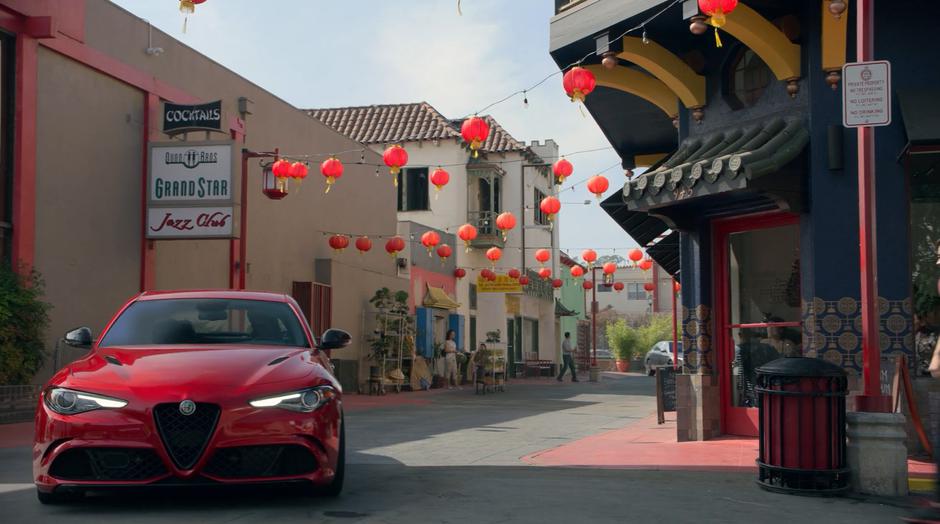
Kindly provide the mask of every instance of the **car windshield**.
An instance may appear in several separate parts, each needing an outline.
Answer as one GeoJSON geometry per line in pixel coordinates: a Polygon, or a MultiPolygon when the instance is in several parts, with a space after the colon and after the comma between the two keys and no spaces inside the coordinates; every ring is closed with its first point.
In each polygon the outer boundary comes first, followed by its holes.
{"type": "Polygon", "coordinates": [[[124,311],[104,335],[99,346],[104,347],[211,344],[250,344],[310,347],[297,315],[287,303],[255,300],[203,299],[158,299],[138,301],[132,304],[124,311]]]}

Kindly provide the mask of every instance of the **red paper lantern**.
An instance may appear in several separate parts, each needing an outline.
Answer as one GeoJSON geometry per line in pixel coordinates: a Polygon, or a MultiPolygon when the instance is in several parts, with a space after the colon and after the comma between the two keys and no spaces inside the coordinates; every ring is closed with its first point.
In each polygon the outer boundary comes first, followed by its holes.
{"type": "Polygon", "coordinates": [[[334,157],[330,157],[322,162],[320,168],[321,173],[326,179],[327,186],[325,192],[328,193],[335,182],[338,179],[342,176],[344,169],[342,162],[338,159],[334,157]]]}
{"type": "Polygon", "coordinates": [[[722,45],[718,30],[726,24],[726,15],[730,14],[738,5],[738,0],[698,0],[699,10],[709,17],[708,23],[715,28],[716,47],[722,47],[722,45]]]}
{"type": "Polygon", "coordinates": [[[529,278],[526,276],[520,276],[518,279],[519,284],[523,286],[525,286],[529,284],[529,278]]]}
{"type": "Polygon", "coordinates": [[[643,259],[643,254],[641,250],[637,248],[633,248],[628,254],[628,258],[635,263],[636,263],[643,259]]]}
{"type": "Polygon", "coordinates": [[[538,274],[539,276],[542,280],[546,280],[550,278],[552,273],[550,268],[544,267],[539,269],[538,274]]]}
{"type": "Polygon", "coordinates": [[[582,282],[583,289],[588,290],[593,289],[594,286],[592,281],[588,280],[586,280],[582,282]]]}
{"type": "Polygon", "coordinates": [[[515,227],[516,223],[516,219],[512,213],[507,211],[498,215],[495,222],[497,227],[502,233],[503,240],[506,241],[508,233],[508,231],[515,227]]]}
{"type": "Polygon", "coordinates": [[[547,215],[547,220],[552,221],[554,217],[560,210],[561,204],[558,198],[554,196],[547,196],[540,201],[540,210],[547,215]]]}
{"type": "Polygon", "coordinates": [[[646,271],[650,270],[652,267],[653,262],[649,259],[646,259],[641,262],[640,262],[638,266],[641,270],[646,271]]]}
{"type": "Polygon", "coordinates": [[[339,252],[343,251],[349,244],[349,238],[344,235],[331,235],[328,242],[330,246],[334,251],[339,252]]]}
{"type": "Polygon", "coordinates": [[[581,266],[577,265],[576,265],[572,267],[571,266],[570,272],[571,276],[575,278],[579,278],[583,276],[584,274],[584,270],[581,266]]]}
{"type": "Polygon", "coordinates": [[[607,178],[602,175],[595,175],[588,180],[587,185],[588,190],[592,193],[599,199],[601,198],[604,192],[606,192],[609,187],[609,182],[607,178]]]}
{"type": "Polygon", "coordinates": [[[472,225],[468,223],[463,225],[458,228],[458,236],[465,244],[467,251],[469,252],[472,241],[477,238],[478,232],[476,228],[472,225]]]}
{"type": "Polygon", "coordinates": [[[553,288],[558,289],[562,287],[563,287],[564,283],[561,279],[553,279],[552,284],[553,288]]]}
{"type": "Polygon", "coordinates": [[[648,282],[644,284],[644,290],[650,293],[654,291],[656,286],[652,282],[648,282]]]}
{"type": "Polygon", "coordinates": [[[486,252],[486,256],[495,266],[495,262],[499,260],[502,256],[502,250],[497,247],[490,247],[486,252]]]}
{"type": "Polygon", "coordinates": [[[356,239],[355,244],[356,248],[363,254],[371,250],[372,246],[372,241],[366,236],[361,236],[356,239]]]}
{"type": "Polygon", "coordinates": [[[389,147],[383,152],[383,161],[389,168],[390,173],[394,176],[393,181],[397,187],[398,181],[397,177],[401,167],[407,164],[408,158],[408,154],[402,146],[396,144],[389,147]]]}
{"type": "Polygon", "coordinates": [[[519,279],[521,275],[521,272],[517,269],[513,268],[508,271],[507,274],[510,278],[517,279],[519,279]]]}
{"type": "Polygon", "coordinates": [[[561,158],[553,164],[553,172],[559,184],[562,184],[566,178],[570,176],[573,172],[573,165],[566,158],[561,158]]]}
{"type": "Polygon", "coordinates": [[[492,281],[496,281],[498,277],[498,275],[493,271],[489,271],[487,275],[487,280],[492,281]]]}
{"type": "Polygon", "coordinates": [[[491,278],[495,277],[495,275],[493,271],[489,269],[484,269],[480,271],[480,275],[483,279],[487,280],[491,280],[491,278]]]}
{"type": "Polygon", "coordinates": [[[612,262],[608,262],[603,265],[603,273],[607,275],[612,275],[616,272],[617,268],[616,264],[612,262]]]}
{"type": "Polygon", "coordinates": [[[547,249],[540,249],[535,252],[535,258],[540,264],[544,264],[546,262],[550,259],[551,255],[550,251],[547,249]]]}
{"type": "Polygon", "coordinates": [[[290,177],[298,181],[298,182],[304,179],[308,176],[308,169],[305,163],[299,162],[295,162],[290,165],[288,172],[290,177]]]}
{"type": "Polygon", "coordinates": [[[592,249],[587,249],[582,252],[581,256],[584,261],[588,263],[589,267],[593,266],[593,264],[597,259],[597,253],[592,249]]]}
{"type": "Polygon", "coordinates": [[[681,286],[679,282],[674,280],[673,283],[674,293],[679,293],[681,290],[681,286]]]}
{"type": "Polygon", "coordinates": [[[428,251],[428,255],[431,256],[434,249],[440,242],[440,236],[434,231],[427,231],[421,235],[421,243],[426,247],[428,251]]]}
{"type": "Polygon", "coordinates": [[[385,250],[393,257],[394,257],[405,248],[405,242],[403,238],[399,236],[396,236],[389,239],[386,243],[385,250]]]}
{"type": "Polygon", "coordinates": [[[469,144],[474,159],[479,157],[478,151],[486,140],[489,134],[489,127],[484,119],[476,116],[472,116],[463,121],[461,128],[461,134],[465,142],[469,144]]]}
{"type": "Polygon", "coordinates": [[[437,198],[438,194],[443,187],[449,182],[450,176],[448,172],[442,168],[439,167],[433,171],[430,177],[430,181],[435,187],[435,199],[437,198]]]}
{"type": "Polygon", "coordinates": [[[207,0],[180,0],[179,8],[182,13],[187,14],[193,14],[195,10],[195,6],[203,3],[207,0]]]}
{"type": "Polygon", "coordinates": [[[436,251],[438,255],[442,260],[442,264],[448,258],[452,255],[452,250],[450,246],[446,244],[443,244],[438,247],[436,251]]]}
{"type": "Polygon", "coordinates": [[[568,70],[563,77],[563,86],[567,95],[571,98],[572,102],[583,102],[586,96],[592,92],[596,86],[596,80],[594,74],[590,71],[579,66],[575,66],[568,70]]]}
{"type": "Polygon", "coordinates": [[[613,285],[614,290],[619,293],[623,290],[625,286],[622,282],[615,282],[613,285]]]}
{"type": "Polygon", "coordinates": [[[456,268],[454,271],[454,275],[457,279],[461,279],[465,277],[466,275],[466,270],[462,268],[456,268]]]}
{"type": "Polygon", "coordinates": [[[289,177],[291,163],[288,160],[280,159],[275,161],[272,165],[272,171],[275,177],[280,178],[285,178],[289,177]]]}

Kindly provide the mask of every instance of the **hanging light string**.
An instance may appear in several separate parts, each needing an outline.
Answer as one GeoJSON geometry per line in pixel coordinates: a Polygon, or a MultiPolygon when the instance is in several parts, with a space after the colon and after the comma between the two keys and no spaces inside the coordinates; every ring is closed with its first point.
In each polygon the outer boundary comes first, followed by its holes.
{"type": "MultiPolygon", "coordinates": [[[[327,153],[293,154],[280,154],[279,158],[287,160],[302,161],[310,161],[314,159],[335,157],[338,158],[343,155],[347,155],[351,153],[360,153],[360,159],[357,161],[351,161],[347,163],[350,165],[362,165],[366,166],[387,168],[387,164],[369,162],[365,161],[364,157],[365,151],[372,151],[367,148],[361,148],[337,152],[327,153]]],[[[567,157],[590,153],[605,151],[613,151],[613,147],[608,146],[606,147],[594,148],[565,153],[563,156],[567,157]]],[[[485,165],[503,165],[527,162],[527,159],[514,159],[508,160],[488,161],[481,163],[485,165]]],[[[449,167],[472,166],[466,162],[458,162],[460,163],[440,164],[429,164],[438,167],[449,167]]],[[[546,163],[545,168],[551,167],[551,164],[546,163]]]]}
{"type": "MultiPolygon", "coordinates": [[[[553,77],[560,74],[574,66],[578,66],[596,53],[592,51],[575,61],[548,75],[530,87],[516,91],[494,102],[471,114],[465,115],[461,120],[471,116],[478,115],[491,108],[507,101],[521,94],[526,97],[528,93],[542,85],[553,77]]],[[[684,0],[672,0],[670,3],[648,18],[637,25],[626,30],[623,33],[608,41],[617,41],[631,33],[638,31],[642,31],[644,42],[648,41],[646,34],[646,26],[664,14],[673,7],[681,3],[684,0]]]]}

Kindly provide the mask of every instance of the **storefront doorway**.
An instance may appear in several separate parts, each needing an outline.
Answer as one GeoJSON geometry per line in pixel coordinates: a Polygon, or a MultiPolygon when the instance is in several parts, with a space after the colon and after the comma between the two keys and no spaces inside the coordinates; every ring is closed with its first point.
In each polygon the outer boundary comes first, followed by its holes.
{"type": "Polygon", "coordinates": [[[722,433],[749,436],[758,436],[757,418],[756,368],[780,357],[802,355],[799,247],[799,231],[798,216],[786,212],[719,221],[714,225],[715,267],[715,307],[717,358],[722,407],[721,412],[722,433]]]}

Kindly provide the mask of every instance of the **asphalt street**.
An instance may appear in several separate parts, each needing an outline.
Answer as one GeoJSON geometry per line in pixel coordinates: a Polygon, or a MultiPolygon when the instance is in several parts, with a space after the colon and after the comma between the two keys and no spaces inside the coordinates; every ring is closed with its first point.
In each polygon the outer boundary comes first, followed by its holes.
{"type": "Polygon", "coordinates": [[[30,455],[28,447],[0,449],[0,522],[122,523],[193,522],[316,522],[320,523],[371,522],[403,523],[448,522],[605,522],[788,523],[806,521],[834,523],[895,522],[908,511],[893,505],[849,498],[810,498],[766,493],[755,486],[753,474],[541,467],[526,465],[520,457],[609,430],[619,429],[649,415],[655,408],[652,379],[640,375],[615,378],[607,377],[600,383],[511,385],[506,393],[477,396],[469,389],[427,395],[429,404],[381,406],[347,413],[347,430],[349,451],[346,490],[338,499],[315,499],[291,489],[256,489],[104,493],[67,506],[40,506],[30,480],[30,455]]]}

